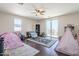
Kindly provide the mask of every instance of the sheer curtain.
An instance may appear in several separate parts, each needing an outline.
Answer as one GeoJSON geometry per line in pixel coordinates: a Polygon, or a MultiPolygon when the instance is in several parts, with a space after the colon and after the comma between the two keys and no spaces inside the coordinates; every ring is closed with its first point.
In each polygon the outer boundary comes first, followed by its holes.
{"type": "Polygon", "coordinates": [[[58,20],[46,20],[46,34],[47,36],[58,37],[58,20]]]}

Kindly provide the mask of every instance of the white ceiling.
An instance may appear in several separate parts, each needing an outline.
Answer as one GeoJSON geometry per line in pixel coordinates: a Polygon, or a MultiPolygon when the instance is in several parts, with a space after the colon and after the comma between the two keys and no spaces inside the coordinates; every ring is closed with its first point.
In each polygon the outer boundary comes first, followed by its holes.
{"type": "Polygon", "coordinates": [[[40,19],[52,17],[66,14],[70,13],[77,12],[79,11],[79,4],[77,3],[25,3],[22,5],[20,5],[16,3],[0,3],[0,11],[9,13],[18,15],[31,18],[34,19],[40,19]],[[33,14],[34,10],[34,8],[43,8],[45,11],[45,15],[41,16],[36,16],[33,14]]]}

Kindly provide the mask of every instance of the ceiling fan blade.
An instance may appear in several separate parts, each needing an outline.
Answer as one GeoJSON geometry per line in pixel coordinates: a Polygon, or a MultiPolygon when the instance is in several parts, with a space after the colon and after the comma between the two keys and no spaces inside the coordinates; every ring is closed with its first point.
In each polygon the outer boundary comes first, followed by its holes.
{"type": "Polygon", "coordinates": [[[44,13],[46,11],[41,11],[41,13],[44,13]]]}
{"type": "Polygon", "coordinates": [[[35,9],[33,9],[37,12],[39,10],[35,9]]]}
{"type": "Polygon", "coordinates": [[[19,5],[23,6],[25,4],[23,3],[16,3],[19,5]]]}
{"type": "Polygon", "coordinates": [[[44,15],[42,12],[41,15],[44,15]]]}
{"type": "Polygon", "coordinates": [[[31,13],[35,13],[37,12],[33,12],[31,13]]]}

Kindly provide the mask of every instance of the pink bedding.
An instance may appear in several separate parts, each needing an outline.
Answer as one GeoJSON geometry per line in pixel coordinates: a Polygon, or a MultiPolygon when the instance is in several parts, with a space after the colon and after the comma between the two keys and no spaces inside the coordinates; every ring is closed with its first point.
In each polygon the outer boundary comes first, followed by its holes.
{"type": "Polygon", "coordinates": [[[70,29],[68,27],[67,29],[60,41],[56,49],[56,50],[65,54],[72,55],[79,55],[79,46],[77,42],[74,38],[70,29]]]}
{"type": "Polygon", "coordinates": [[[17,35],[13,33],[9,32],[10,33],[6,33],[3,35],[2,36],[4,39],[4,49],[12,49],[20,47],[24,45],[23,43],[17,35]]]}

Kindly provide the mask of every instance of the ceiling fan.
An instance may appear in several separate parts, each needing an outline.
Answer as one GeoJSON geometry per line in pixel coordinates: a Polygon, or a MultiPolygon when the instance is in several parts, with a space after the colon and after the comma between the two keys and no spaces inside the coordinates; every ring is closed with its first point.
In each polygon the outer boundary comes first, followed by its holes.
{"type": "MultiPolygon", "coordinates": [[[[44,8],[36,8],[33,4],[32,6],[34,7],[34,11],[32,13],[36,15],[37,16],[46,14],[45,13],[45,12],[44,8]]],[[[19,3],[17,4],[23,6],[25,4],[23,3],[19,3]]]]}
{"type": "Polygon", "coordinates": [[[34,9],[34,12],[33,12],[36,16],[40,15],[44,15],[45,11],[46,10],[40,9],[34,9]]]}

